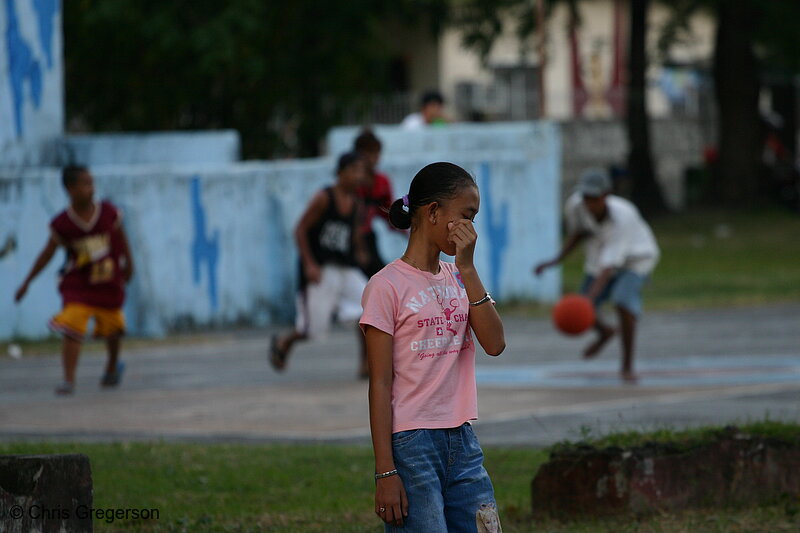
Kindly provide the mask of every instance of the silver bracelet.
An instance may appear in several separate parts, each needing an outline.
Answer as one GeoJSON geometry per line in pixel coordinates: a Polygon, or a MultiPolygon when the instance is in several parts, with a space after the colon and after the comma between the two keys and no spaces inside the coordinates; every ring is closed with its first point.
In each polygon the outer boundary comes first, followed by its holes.
{"type": "Polygon", "coordinates": [[[387,472],[381,473],[376,473],[375,476],[375,480],[376,480],[392,476],[398,474],[398,470],[394,469],[387,472]]]}
{"type": "Polygon", "coordinates": [[[494,306],[495,302],[492,298],[489,292],[486,292],[483,298],[480,299],[474,302],[470,302],[469,304],[471,307],[475,307],[490,301],[494,306]]]}

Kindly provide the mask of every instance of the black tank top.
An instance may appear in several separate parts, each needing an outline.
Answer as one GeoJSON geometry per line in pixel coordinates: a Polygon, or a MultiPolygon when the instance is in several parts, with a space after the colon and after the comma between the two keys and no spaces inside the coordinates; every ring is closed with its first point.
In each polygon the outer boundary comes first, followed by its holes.
{"type": "MultiPolygon", "coordinates": [[[[308,239],[312,254],[319,265],[334,264],[345,266],[356,266],[353,242],[353,231],[355,227],[358,208],[357,199],[354,200],[353,207],[349,214],[343,215],[338,211],[333,188],[328,186],[325,190],[328,196],[328,205],[326,210],[313,226],[308,230],[308,239]]],[[[300,268],[301,287],[304,287],[306,282],[301,261],[300,268]]]]}

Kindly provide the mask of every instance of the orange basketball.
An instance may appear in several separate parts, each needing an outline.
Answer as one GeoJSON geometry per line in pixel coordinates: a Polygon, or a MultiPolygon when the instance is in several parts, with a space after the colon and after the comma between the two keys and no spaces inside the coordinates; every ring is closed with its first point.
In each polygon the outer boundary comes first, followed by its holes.
{"type": "Polygon", "coordinates": [[[566,335],[577,335],[583,333],[593,325],[595,320],[595,314],[593,306],[590,300],[583,296],[576,294],[567,294],[557,303],[553,309],[552,317],[556,328],[566,335]]]}

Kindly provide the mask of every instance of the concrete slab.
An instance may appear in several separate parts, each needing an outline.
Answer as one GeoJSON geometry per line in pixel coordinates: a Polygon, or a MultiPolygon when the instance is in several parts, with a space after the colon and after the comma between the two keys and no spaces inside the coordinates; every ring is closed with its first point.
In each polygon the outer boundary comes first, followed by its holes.
{"type": "MultiPolygon", "coordinates": [[[[800,421],[800,304],[755,308],[648,314],[642,322],[637,365],[642,378],[638,386],[624,385],[617,380],[618,346],[614,341],[598,359],[585,363],[578,355],[586,339],[565,338],[554,332],[547,319],[505,318],[508,349],[500,358],[478,356],[479,419],[475,428],[484,445],[547,445],[560,440],[611,431],[732,423],[765,418],[800,421]]],[[[210,335],[201,342],[181,343],[123,351],[128,369],[120,390],[102,390],[98,384],[104,360],[100,354],[86,354],[80,363],[77,394],[69,399],[52,395],[61,373],[58,354],[20,359],[0,358],[0,439],[28,438],[96,440],[165,439],[201,441],[297,441],[368,442],[367,383],[356,379],[355,332],[338,330],[326,343],[299,345],[285,374],[275,374],[266,362],[267,331],[210,335]]]]}

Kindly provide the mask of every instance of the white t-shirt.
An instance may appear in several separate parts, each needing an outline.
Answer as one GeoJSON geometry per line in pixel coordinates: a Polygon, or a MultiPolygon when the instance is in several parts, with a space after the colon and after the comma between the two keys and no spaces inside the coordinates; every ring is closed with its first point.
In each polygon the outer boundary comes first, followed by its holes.
{"type": "Polygon", "coordinates": [[[427,125],[423,116],[420,112],[410,114],[404,118],[400,125],[402,128],[410,130],[420,129],[426,127],[427,125]]]}
{"type": "Polygon", "coordinates": [[[602,222],[598,222],[585,206],[582,195],[576,192],[567,199],[564,212],[568,231],[572,233],[589,233],[586,243],[586,257],[584,269],[586,273],[595,276],[608,267],[628,269],[640,275],[648,275],[655,267],[661,254],[651,229],[641,216],[637,208],[629,201],[616,195],[608,195],[606,199],[608,211],[608,215],[602,222]]]}

